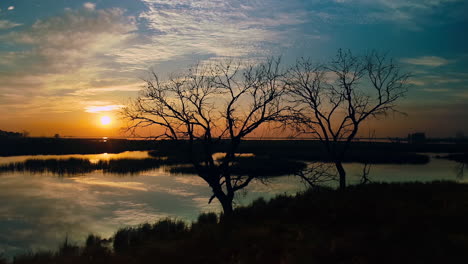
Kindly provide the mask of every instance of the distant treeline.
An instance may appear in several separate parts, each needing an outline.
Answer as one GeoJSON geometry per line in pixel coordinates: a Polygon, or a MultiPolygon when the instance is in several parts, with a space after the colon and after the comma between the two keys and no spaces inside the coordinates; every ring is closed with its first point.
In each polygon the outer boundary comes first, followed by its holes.
{"type": "MultiPolygon", "coordinates": [[[[155,156],[167,156],[182,162],[190,162],[187,141],[164,141],[142,140],[110,139],[106,140],[98,139],[75,139],[53,138],[0,138],[0,156],[54,154],[81,154],[116,153],[125,151],[152,150],[155,156]]],[[[416,153],[468,153],[468,144],[419,144],[372,142],[353,142],[344,160],[346,162],[377,163],[428,163],[428,157],[416,153]]],[[[259,157],[267,157],[273,159],[287,159],[307,161],[330,161],[322,144],[318,141],[306,140],[245,140],[239,147],[238,153],[252,153],[259,157]]],[[[225,152],[229,145],[222,141],[212,147],[218,152],[225,152]]],[[[195,142],[194,151],[201,149],[195,142]]]]}
{"type": "Polygon", "coordinates": [[[145,150],[151,150],[156,148],[156,141],[140,140],[112,139],[105,140],[101,139],[76,139],[54,138],[4,138],[0,137],[0,156],[31,155],[38,155],[42,154],[46,155],[51,154],[86,154],[109,153],[117,153],[126,151],[145,150]]]}
{"type": "Polygon", "coordinates": [[[27,136],[27,132],[19,133],[21,132],[12,132],[0,130],[0,139],[3,138],[16,138],[25,137],[27,136]]]}
{"type": "MultiPolygon", "coordinates": [[[[353,142],[343,161],[348,162],[368,163],[377,164],[424,164],[429,162],[429,157],[419,153],[460,153],[467,152],[468,148],[468,144],[416,144],[396,143],[374,142],[353,142]]],[[[273,160],[280,159],[308,161],[312,161],[331,162],[324,147],[324,145],[317,141],[307,140],[248,140],[242,142],[238,150],[239,153],[251,153],[258,157],[265,157],[273,160]]],[[[149,153],[155,156],[167,156],[173,158],[187,161],[190,159],[185,142],[162,141],[158,143],[156,150],[149,153]]],[[[229,145],[222,143],[212,147],[218,152],[224,152],[229,145]]],[[[196,157],[202,155],[201,149],[194,145],[195,152],[198,148],[201,155],[193,155],[196,157]]]]}

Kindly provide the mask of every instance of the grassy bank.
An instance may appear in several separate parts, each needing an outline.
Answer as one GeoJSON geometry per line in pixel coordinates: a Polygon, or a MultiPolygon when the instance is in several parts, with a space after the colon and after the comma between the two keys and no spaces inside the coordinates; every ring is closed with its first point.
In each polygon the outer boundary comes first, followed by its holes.
{"type": "Polygon", "coordinates": [[[397,184],[375,184],[351,187],[345,192],[323,189],[307,192],[294,197],[280,196],[270,201],[258,200],[248,207],[236,208],[232,219],[220,219],[214,214],[202,214],[197,221],[191,225],[178,221],[164,220],[154,224],[144,224],[137,227],[124,228],[116,232],[108,243],[93,235],[89,237],[85,246],[80,247],[64,243],[56,253],[43,252],[18,256],[12,262],[16,264],[43,263],[267,263],[271,264],[278,263],[461,263],[468,258],[468,185],[444,182],[437,182],[428,184],[417,183],[397,184]]]}

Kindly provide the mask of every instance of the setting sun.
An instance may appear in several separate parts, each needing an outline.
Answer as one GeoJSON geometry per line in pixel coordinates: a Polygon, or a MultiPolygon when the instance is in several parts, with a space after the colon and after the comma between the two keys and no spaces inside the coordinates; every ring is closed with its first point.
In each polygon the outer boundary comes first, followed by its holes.
{"type": "Polygon", "coordinates": [[[101,117],[100,121],[102,125],[107,125],[111,123],[111,118],[108,116],[105,116],[101,117]]]}
{"type": "Polygon", "coordinates": [[[171,262],[236,263],[348,263],[458,263],[468,258],[468,15],[468,0],[118,0],[0,0],[0,264],[71,263],[75,264],[171,262]]]}

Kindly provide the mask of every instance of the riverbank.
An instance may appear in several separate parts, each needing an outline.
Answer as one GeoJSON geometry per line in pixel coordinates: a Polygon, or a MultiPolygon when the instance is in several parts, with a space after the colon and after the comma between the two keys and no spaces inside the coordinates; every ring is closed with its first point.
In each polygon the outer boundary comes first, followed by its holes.
{"type": "Polygon", "coordinates": [[[231,219],[220,219],[214,214],[202,214],[195,223],[189,224],[179,221],[166,220],[153,224],[144,224],[137,227],[120,229],[112,238],[103,240],[96,236],[89,236],[84,247],[63,243],[57,253],[45,252],[17,256],[12,263],[158,263],[373,263],[455,263],[468,257],[468,185],[445,182],[434,183],[378,184],[352,186],[345,192],[323,189],[305,192],[294,197],[280,196],[269,201],[257,200],[249,206],[236,209],[231,219]]]}
{"type": "MultiPolygon", "coordinates": [[[[126,151],[151,150],[157,150],[166,154],[178,154],[185,151],[184,142],[145,140],[109,139],[82,139],[60,138],[0,138],[0,156],[33,155],[87,154],[108,153],[116,153],[126,151]]],[[[299,157],[309,157],[310,153],[323,154],[324,148],[320,142],[312,140],[244,140],[240,146],[239,152],[244,153],[254,153],[258,155],[272,154],[277,155],[283,155],[287,154],[294,158],[299,157]]],[[[468,144],[417,144],[382,142],[352,142],[350,148],[352,155],[358,155],[355,153],[369,153],[369,156],[381,153],[461,153],[468,152],[468,144]]],[[[223,152],[229,146],[222,140],[218,145],[214,146],[217,152],[223,152]]]]}
{"type": "Polygon", "coordinates": [[[137,140],[115,139],[82,139],[60,138],[0,138],[0,156],[37,155],[50,155],[73,154],[87,154],[110,153],[117,153],[127,151],[148,150],[152,150],[156,148],[156,142],[148,140],[137,140]]]}

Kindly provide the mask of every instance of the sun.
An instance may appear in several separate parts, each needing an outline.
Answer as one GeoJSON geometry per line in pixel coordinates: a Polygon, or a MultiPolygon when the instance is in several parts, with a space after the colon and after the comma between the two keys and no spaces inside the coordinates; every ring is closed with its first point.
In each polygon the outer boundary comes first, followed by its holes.
{"type": "Polygon", "coordinates": [[[101,117],[100,121],[102,125],[109,125],[111,122],[111,118],[108,116],[105,116],[101,117]]]}

